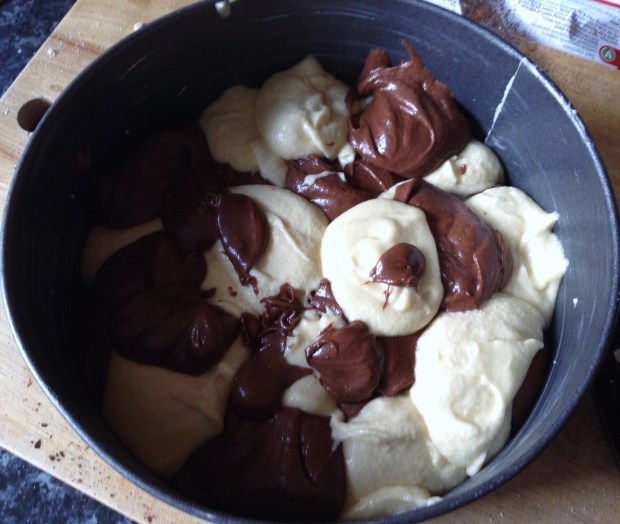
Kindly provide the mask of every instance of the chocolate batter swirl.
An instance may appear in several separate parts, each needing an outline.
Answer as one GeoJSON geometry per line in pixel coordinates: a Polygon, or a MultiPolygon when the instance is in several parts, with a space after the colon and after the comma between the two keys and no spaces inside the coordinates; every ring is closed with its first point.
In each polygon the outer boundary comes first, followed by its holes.
{"type": "Polygon", "coordinates": [[[344,174],[340,172],[340,168],[337,164],[311,154],[301,159],[288,162],[289,169],[285,187],[295,192],[321,208],[330,221],[354,206],[373,197],[372,193],[358,189],[350,185],[344,178],[344,174]],[[328,175],[318,177],[310,184],[305,184],[306,176],[311,175],[319,175],[321,174],[328,175]]]}
{"type": "Polygon", "coordinates": [[[309,364],[319,372],[320,381],[328,392],[340,402],[358,402],[369,398],[379,383],[381,377],[383,364],[383,356],[375,342],[375,338],[369,330],[367,325],[360,321],[354,321],[341,328],[330,327],[322,332],[315,343],[306,348],[306,358],[309,364]]]}
{"type": "Polygon", "coordinates": [[[222,193],[216,198],[217,218],[217,228],[225,253],[238,274],[240,282],[244,285],[251,284],[258,295],[256,279],[250,275],[250,271],[260,258],[266,249],[269,239],[269,226],[265,215],[251,198],[241,194],[222,193]]]}
{"type": "Polygon", "coordinates": [[[393,67],[387,53],[381,49],[373,49],[368,56],[357,84],[358,97],[372,96],[372,99],[362,112],[351,116],[349,124],[349,141],[362,159],[372,165],[392,172],[406,178],[414,178],[426,175],[451,156],[461,151],[470,139],[470,125],[459,109],[452,93],[447,86],[435,79],[433,75],[424,65],[410,44],[403,41],[402,45],[408,52],[410,60],[393,67]]]}
{"type": "Polygon", "coordinates": [[[399,186],[396,190],[395,199],[416,206],[424,211],[430,228],[437,244],[442,282],[445,292],[441,308],[450,311],[462,311],[478,308],[481,304],[506,285],[512,273],[512,259],[509,250],[500,234],[491,228],[462,202],[458,197],[443,191],[423,180],[412,180],[399,186]]]}

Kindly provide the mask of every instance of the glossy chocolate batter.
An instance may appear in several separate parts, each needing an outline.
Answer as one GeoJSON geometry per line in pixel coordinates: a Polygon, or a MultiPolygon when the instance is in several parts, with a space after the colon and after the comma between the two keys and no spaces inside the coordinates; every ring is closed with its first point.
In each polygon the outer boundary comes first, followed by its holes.
{"type": "Polygon", "coordinates": [[[301,305],[294,295],[294,291],[288,284],[284,284],[278,295],[263,300],[266,309],[261,319],[256,337],[248,341],[253,354],[239,369],[233,380],[229,403],[232,410],[241,416],[254,419],[261,419],[271,417],[280,409],[282,395],[285,389],[302,377],[310,373],[309,369],[291,365],[284,357],[286,340],[300,320],[301,305]]]}
{"type": "Polygon", "coordinates": [[[413,287],[417,289],[420,280],[424,273],[426,265],[426,260],[423,253],[415,246],[407,243],[400,243],[395,245],[382,254],[380,258],[369,274],[369,280],[373,282],[381,282],[389,285],[413,287]]]}
{"type": "Polygon", "coordinates": [[[359,113],[351,116],[349,129],[349,141],[362,159],[369,164],[407,178],[417,178],[427,174],[451,156],[461,151],[471,138],[470,124],[460,110],[449,88],[437,80],[425,66],[409,43],[401,42],[409,55],[409,60],[393,67],[388,54],[382,49],[373,49],[367,58],[356,88],[357,95],[361,98],[372,96],[370,103],[359,113]]]}
{"type": "Polygon", "coordinates": [[[337,302],[334,297],[331,289],[331,285],[328,279],[322,279],[317,289],[312,292],[308,303],[314,308],[324,313],[329,310],[337,315],[344,315],[341,307],[337,302]]]}
{"type": "Polygon", "coordinates": [[[360,321],[354,321],[341,328],[330,327],[323,331],[316,342],[306,348],[306,358],[308,362],[319,374],[320,382],[331,395],[339,402],[343,403],[358,402],[369,399],[380,381],[383,369],[383,356],[376,343],[375,338],[369,330],[366,324],[360,321]]]}
{"type": "Polygon", "coordinates": [[[113,228],[125,228],[146,222],[159,216],[162,202],[167,191],[192,174],[206,172],[210,163],[210,157],[204,136],[198,127],[192,124],[183,123],[149,136],[131,150],[117,168],[99,177],[97,196],[97,220],[99,224],[113,228]]]}
{"type": "Polygon", "coordinates": [[[413,180],[396,187],[395,199],[416,206],[424,211],[430,228],[437,243],[442,280],[445,292],[442,308],[448,311],[464,311],[478,307],[506,285],[512,273],[512,261],[510,253],[500,234],[493,230],[457,197],[441,190],[423,180],[413,180]]]}
{"type": "Polygon", "coordinates": [[[338,520],[344,503],[346,482],[344,460],[340,446],[334,446],[328,418],[307,414],[294,408],[281,408],[273,417],[261,420],[244,419],[229,413],[224,431],[191,456],[177,476],[175,484],[182,492],[201,502],[231,513],[247,517],[279,521],[332,522],[338,520]]]}
{"type": "Polygon", "coordinates": [[[285,187],[295,192],[321,208],[330,221],[357,204],[374,197],[372,193],[353,187],[346,181],[339,165],[317,156],[313,155],[288,162],[289,169],[285,187]],[[306,177],[310,175],[322,175],[326,175],[317,177],[312,184],[305,183],[306,177]]]}

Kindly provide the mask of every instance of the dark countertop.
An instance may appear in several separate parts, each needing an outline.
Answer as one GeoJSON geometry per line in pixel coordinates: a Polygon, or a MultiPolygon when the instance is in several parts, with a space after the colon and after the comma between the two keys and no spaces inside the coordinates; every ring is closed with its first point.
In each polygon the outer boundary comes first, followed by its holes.
{"type": "MultiPolygon", "coordinates": [[[[0,448],[0,522],[7,524],[41,523],[50,524],[85,524],[130,524],[132,521],[112,510],[0,448]]],[[[0,0],[0,96],[4,94],[16,77],[76,0],[0,0]]]]}

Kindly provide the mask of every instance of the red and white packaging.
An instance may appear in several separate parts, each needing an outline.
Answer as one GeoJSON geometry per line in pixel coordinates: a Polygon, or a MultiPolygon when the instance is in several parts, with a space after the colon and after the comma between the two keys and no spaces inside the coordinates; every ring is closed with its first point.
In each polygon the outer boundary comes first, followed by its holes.
{"type": "Polygon", "coordinates": [[[620,0],[433,0],[429,1],[467,17],[493,30],[509,40],[515,36],[523,37],[537,43],[615,68],[620,69],[620,0]]]}

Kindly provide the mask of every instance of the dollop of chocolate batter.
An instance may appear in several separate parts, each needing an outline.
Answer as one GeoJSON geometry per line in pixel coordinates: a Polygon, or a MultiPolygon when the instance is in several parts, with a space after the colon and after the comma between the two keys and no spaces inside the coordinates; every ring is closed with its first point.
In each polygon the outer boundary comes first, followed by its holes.
{"type": "Polygon", "coordinates": [[[218,239],[216,197],[225,189],[210,183],[211,177],[190,176],[165,194],[163,200],[161,210],[161,217],[164,228],[171,233],[180,245],[191,251],[205,251],[211,248],[218,239]]]}
{"type": "Polygon", "coordinates": [[[481,304],[506,285],[512,273],[512,259],[508,248],[499,232],[492,229],[457,197],[441,190],[423,180],[416,179],[406,182],[397,187],[394,199],[416,206],[425,212],[429,227],[437,244],[442,282],[445,292],[441,308],[448,311],[463,311],[478,308],[481,304]]]}
{"type": "Polygon", "coordinates": [[[162,207],[162,221],[164,226],[176,239],[180,245],[188,249],[201,252],[212,247],[217,240],[221,240],[224,251],[234,268],[242,285],[251,285],[258,294],[256,279],[249,273],[266,250],[269,240],[269,226],[266,216],[253,199],[245,195],[227,192],[225,188],[219,189],[197,178],[191,177],[180,185],[165,198],[162,207]]]}
{"type": "Polygon", "coordinates": [[[358,402],[370,398],[381,378],[383,366],[383,356],[376,344],[374,335],[370,332],[367,325],[360,321],[354,321],[341,328],[329,327],[322,332],[316,342],[307,347],[305,351],[308,364],[319,372],[319,380],[326,390],[339,402],[358,402]]]}
{"type": "Polygon", "coordinates": [[[374,166],[362,160],[357,159],[349,163],[343,168],[348,181],[355,187],[367,192],[371,193],[374,197],[387,190],[394,185],[407,179],[388,170],[374,166]]]}
{"type": "Polygon", "coordinates": [[[296,381],[311,373],[309,369],[291,365],[284,357],[280,347],[282,343],[282,336],[275,331],[261,336],[261,346],[257,353],[244,362],[237,372],[233,380],[229,401],[232,410],[241,416],[254,419],[263,419],[273,415],[281,406],[281,400],[283,392],[296,381]]]}
{"type": "Polygon", "coordinates": [[[250,271],[263,254],[269,241],[269,226],[266,217],[254,200],[244,194],[222,193],[216,198],[217,218],[217,228],[225,253],[235,269],[243,286],[251,283],[256,294],[258,292],[255,276],[250,276],[250,271]]]}
{"type": "Polygon", "coordinates": [[[282,408],[270,418],[261,421],[243,420],[233,415],[229,416],[223,433],[210,441],[191,456],[176,477],[175,484],[182,492],[199,501],[240,516],[279,521],[333,522],[337,520],[344,504],[346,485],[344,458],[341,445],[336,445],[332,438],[328,418],[307,414],[294,408],[282,408]]]}
{"type": "MultiPolygon", "coordinates": [[[[277,331],[286,336],[290,335],[299,322],[302,307],[295,294],[295,291],[290,284],[285,283],[280,287],[279,294],[262,299],[261,302],[264,306],[263,321],[264,329],[264,333],[277,331]]],[[[284,350],[284,345],[281,349],[284,350]]]]}
{"type": "Polygon", "coordinates": [[[380,382],[376,390],[377,394],[383,396],[393,396],[409,388],[413,385],[415,378],[415,358],[417,342],[424,330],[421,330],[409,335],[385,337],[387,336],[376,337],[376,342],[384,357],[384,361],[383,370],[380,382]]]}
{"type": "Polygon", "coordinates": [[[419,282],[423,275],[426,267],[426,260],[423,253],[414,245],[406,243],[398,243],[391,247],[383,253],[376,264],[372,269],[369,275],[369,281],[374,282],[380,282],[390,285],[410,287],[417,289],[419,282]]]}
{"type": "Polygon", "coordinates": [[[393,67],[388,54],[382,49],[373,49],[368,56],[357,84],[357,94],[360,98],[372,96],[370,103],[359,113],[351,116],[349,124],[349,141],[361,158],[369,164],[407,178],[414,178],[426,175],[451,156],[461,151],[470,140],[471,132],[469,122],[460,110],[452,93],[447,86],[437,80],[425,66],[410,44],[403,40],[402,44],[409,54],[409,60],[393,67]]]}
{"type": "Polygon", "coordinates": [[[388,337],[384,336],[375,337],[375,344],[379,351],[382,362],[380,380],[376,387],[367,398],[353,402],[339,402],[338,406],[349,420],[355,417],[369,401],[378,396],[394,396],[406,390],[412,386],[415,380],[415,359],[417,342],[424,329],[409,335],[388,337]]]}
{"type": "Polygon", "coordinates": [[[209,303],[199,287],[205,276],[207,270],[204,258],[201,254],[183,249],[166,231],[159,231],[145,236],[121,249],[107,260],[97,272],[93,288],[102,303],[109,322],[106,326],[108,339],[111,346],[125,356],[141,363],[160,366],[192,375],[199,375],[216,363],[239,333],[238,319],[209,303]]]}
{"type": "Polygon", "coordinates": [[[309,305],[313,308],[324,313],[326,313],[328,309],[336,315],[343,315],[343,310],[336,300],[333,294],[330,281],[327,279],[322,279],[319,284],[319,287],[311,292],[309,300],[309,305]]]}
{"type": "Polygon", "coordinates": [[[206,275],[207,267],[202,254],[184,249],[166,231],[159,231],[144,236],[136,241],[122,248],[103,263],[94,280],[94,290],[112,309],[134,294],[147,288],[156,288],[183,285],[199,287],[206,275]]]}
{"type": "Polygon", "coordinates": [[[98,223],[111,228],[125,228],[143,223],[158,217],[165,193],[192,173],[201,173],[209,169],[210,155],[204,135],[198,127],[192,124],[179,124],[148,137],[132,148],[128,155],[115,169],[100,176],[98,182],[96,207],[98,223]]]}
{"type": "Polygon", "coordinates": [[[261,325],[256,340],[250,342],[253,352],[252,356],[242,364],[233,379],[229,401],[230,408],[240,416],[255,419],[262,419],[272,416],[280,409],[282,394],[288,387],[301,378],[309,374],[311,370],[289,364],[284,355],[286,340],[300,320],[301,306],[290,285],[286,284],[281,287],[278,295],[264,299],[265,311],[261,320],[261,325]]]}
{"type": "Polygon", "coordinates": [[[126,357],[143,364],[154,365],[190,375],[199,375],[203,373],[218,361],[239,334],[239,323],[238,319],[217,306],[210,304],[197,288],[184,286],[169,286],[164,288],[146,289],[136,293],[127,299],[111,314],[110,339],[115,348],[126,357]]]}
{"type": "MultiPolygon", "coordinates": [[[[321,383],[337,400],[340,408],[348,419],[354,418],[368,402],[377,396],[393,396],[411,387],[414,383],[415,357],[417,342],[424,330],[405,336],[375,336],[369,333],[365,324],[359,320],[339,329],[331,327],[322,332],[316,343],[306,348],[306,352],[313,355],[307,358],[308,363],[320,374],[321,383]],[[358,386],[358,390],[365,390],[355,401],[354,396],[338,392],[346,389],[348,380],[362,385],[366,382],[365,386],[358,386]],[[337,332],[337,337],[331,336],[337,332]],[[376,384],[371,389],[370,384],[376,384]]],[[[312,308],[322,312],[329,310],[341,315],[342,311],[332,294],[329,280],[323,278],[318,289],[312,293],[309,303],[312,308]]]]}
{"type": "Polygon", "coordinates": [[[285,187],[291,190],[310,201],[322,209],[328,220],[332,220],[350,208],[375,196],[371,193],[356,188],[347,182],[339,166],[335,163],[314,155],[310,155],[301,159],[288,161],[289,170],[286,180],[285,187]],[[330,173],[329,175],[316,178],[312,184],[305,184],[304,181],[307,175],[317,175],[323,173],[330,173]]]}

